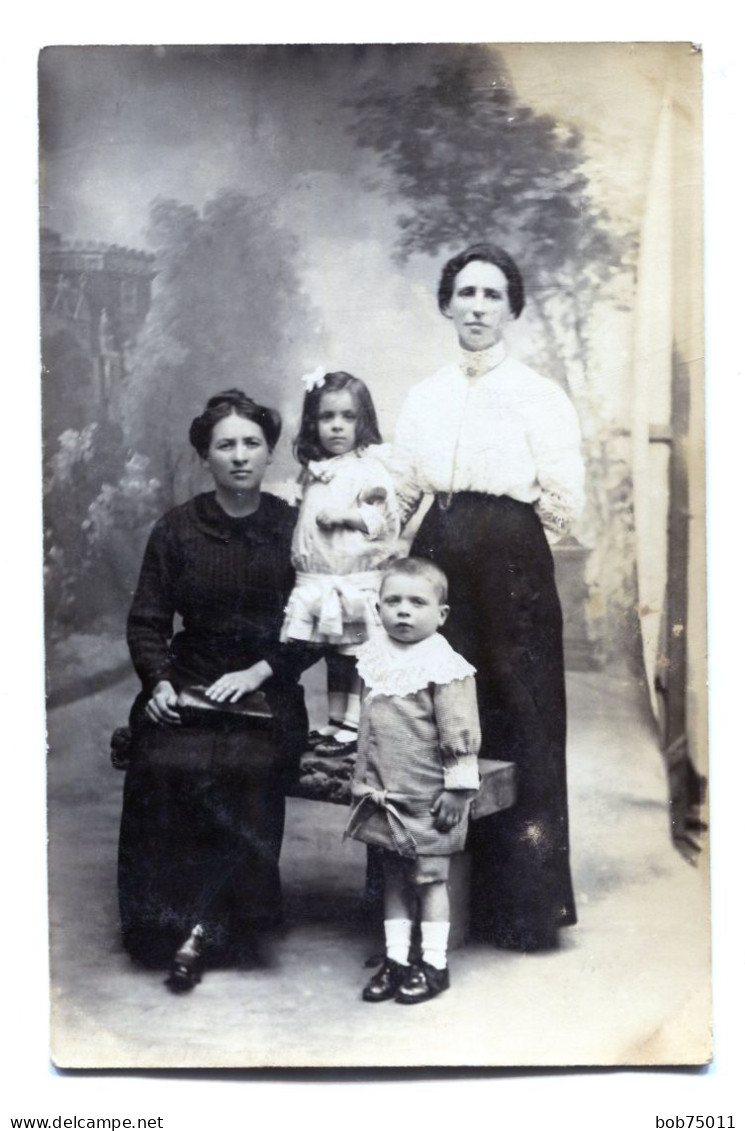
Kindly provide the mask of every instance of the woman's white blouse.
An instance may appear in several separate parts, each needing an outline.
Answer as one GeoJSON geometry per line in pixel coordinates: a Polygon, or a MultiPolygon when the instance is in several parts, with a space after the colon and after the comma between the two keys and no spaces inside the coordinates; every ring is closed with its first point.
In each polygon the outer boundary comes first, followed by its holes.
{"type": "Polygon", "coordinates": [[[412,516],[424,494],[445,494],[467,491],[507,496],[534,505],[546,530],[556,535],[565,534],[584,504],[584,469],[580,451],[581,436],[576,411],[562,389],[521,362],[507,356],[502,348],[496,352],[497,364],[482,375],[469,377],[457,363],[445,367],[410,390],[397,424],[394,453],[397,472],[397,492],[404,523],[412,516]]]}

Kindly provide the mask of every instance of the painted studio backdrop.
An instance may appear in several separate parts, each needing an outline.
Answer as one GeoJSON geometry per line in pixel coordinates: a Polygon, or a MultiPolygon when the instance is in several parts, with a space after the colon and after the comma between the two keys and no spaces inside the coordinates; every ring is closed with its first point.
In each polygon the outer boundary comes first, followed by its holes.
{"type": "MultiPolygon", "coordinates": [[[[126,961],[117,949],[113,874],[104,854],[92,931],[78,947],[63,924],[85,913],[84,893],[73,875],[83,853],[115,842],[119,781],[101,770],[109,731],[122,722],[127,694],[112,702],[108,689],[132,683],[122,628],[149,530],[161,512],[209,485],[186,440],[189,423],[211,393],[234,385],[281,410],[286,427],[266,487],[284,495],[298,472],[290,451],[302,400],[301,375],[320,366],[356,373],[373,390],[384,439],[390,440],[406,393],[453,354],[453,332],[436,307],[440,264],[471,241],[488,239],[509,249],[525,276],[527,310],[507,331],[509,350],[568,391],[580,415],[587,472],[587,505],[579,526],[554,548],[570,677],[570,775],[575,774],[574,865],[589,905],[603,902],[601,834],[592,840],[580,809],[607,788],[603,812],[618,824],[630,782],[603,779],[602,721],[620,703],[647,745],[633,754],[655,781],[651,795],[633,801],[659,832],[671,891],[682,868],[706,922],[705,749],[700,103],[700,58],[687,44],[525,45],[265,47],[50,47],[40,56],[42,357],[47,661],[51,774],[74,775],[71,729],[96,752],[98,770],[85,783],[101,813],[72,843],[59,826],[59,851],[51,871],[53,980],[62,1001],[80,1011],[89,978],[126,977],[126,961]],[[595,764],[572,770],[572,738],[581,728],[595,764]]],[[[67,1063],[179,1063],[166,1026],[148,1055],[93,1004],[98,1051],[91,1052],[61,1003],[56,1045],[67,1063]]],[[[642,1030],[593,1055],[579,1039],[568,1055],[533,1032],[520,1052],[490,1044],[473,1063],[644,1062],[642,1030]]],[[[89,805],[71,787],[50,792],[50,824],[89,805]]],[[[410,1051],[350,1054],[350,1063],[414,1063],[410,1051]]],[[[318,1056],[284,1050],[281,1063],[345,1063],[345,1049],[318,1056]]],[[[209,1063],[263,1063],[224,1040],[209,1063]]],[[[707,979],[705,932],[687,953],[698,978],[707,979]]],[[[646,1058],[683,1062],[674,1041],[646,1058]]],[[[437,1046],[421,1063],[462,1062],[437,1046]]],[[[696,997],[700,1032],[707,1027],[706,988],[696,997]]]]}

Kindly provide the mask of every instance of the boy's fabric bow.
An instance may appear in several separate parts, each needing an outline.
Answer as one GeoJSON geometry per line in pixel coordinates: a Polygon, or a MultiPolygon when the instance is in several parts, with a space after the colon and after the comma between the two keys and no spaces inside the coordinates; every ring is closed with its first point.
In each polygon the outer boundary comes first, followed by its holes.
{"type": "Polygon", "coordinates": [[[413,858],[417,856],[418,846],[416,839],[386,790],[377,790],[363,784],[356,784],[353,790],[353,803],[351,812],[343,835],[343,839],[354,835],[374,811],[381,811],[384,815],[397,852],[403,856],[413,858]]]}

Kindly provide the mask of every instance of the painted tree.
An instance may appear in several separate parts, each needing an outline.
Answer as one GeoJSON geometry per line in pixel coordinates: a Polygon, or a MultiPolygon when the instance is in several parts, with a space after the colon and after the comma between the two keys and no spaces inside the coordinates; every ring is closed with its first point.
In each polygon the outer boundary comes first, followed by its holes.
{"type": "Polygon", "coordinates": [[[591,376],[591,318],[601,300],[623,307],[631,285],[636,244],[634,234],[613,221],[594,192],[582,136],[576,128],[521,103],[500,54],[486,47],[449,45],[432,49],[430,73],[413,72],[409,79],[398,71],[390,84],[366,83],[355,98],[352,132],[358,146],[374,151],[385,174],[383,184],[398,213],[399,236],[392,256],[401,263],[418,254],[445,257],[476,241],[490,240],[511,251],[524,276],[528,299],[527,316],[539,323],[534,360],[538,367],[570,390],[582,418],[589,491],[584,533],[595,547],[594,568],[597,586],[603,593],[601,607],[616,599],[625,609],[633,604],[632,516],[629,465],[621,428],[605,418],[591,376]]]}
{"type": "Polygon", "coordinates": [[[355,100],[353,134],[358,145],[373,150],[390,177],[389,190],[399,209],[400,236],[394,253],[400,262],[417,253],[436,255],[456,249],[487,238],[508,248],[522,267],[533,315],[541,321],[551,375],[571,386],[578,399],[584,394],[588,348],[588,318],[604,286],[629,267],[634,241],[613,229],[610,218],[591,193],[580,131],[520,103],[499,53],[479,46],[448,47],[437,49],[431,74],[412,85],[367,83],[355,100]]]}
{"type": "Polygon", "coordinates": [[[272,203],[267,198],[255,199],[234,191],[222,191],[200,210],[172,199],[157,199],[151,207],[148,241],[156,255],[157,274],[149,318],[130,362],[125,403],[126,427],[134,445],[149,458],[168,495],[174,502],[188,496],[200,483],[198,464],[187,443],[189,421],[202,409],[207,397],[225,388],[239,387],[255,398],[281,408],[282,387],[288,371],[293,372],[313,335],[310,308],[302,293],[295,268],[296,252],[295,241],[274,222],[272,203]]]}

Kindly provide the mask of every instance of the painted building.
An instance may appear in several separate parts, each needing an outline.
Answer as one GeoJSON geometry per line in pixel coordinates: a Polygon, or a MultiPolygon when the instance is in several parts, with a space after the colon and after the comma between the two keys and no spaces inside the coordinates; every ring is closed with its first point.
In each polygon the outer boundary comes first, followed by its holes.
{"type": "Polygon", "coordinates": [[[69,241],[47,228],[41,232],[41,305],[44,439],[47,451],[66,428],[81,428],[92,420],[118,423],[121,387],[127,371],[127,356],[150,308],[154,255],[102,242],[69,241]]]}

